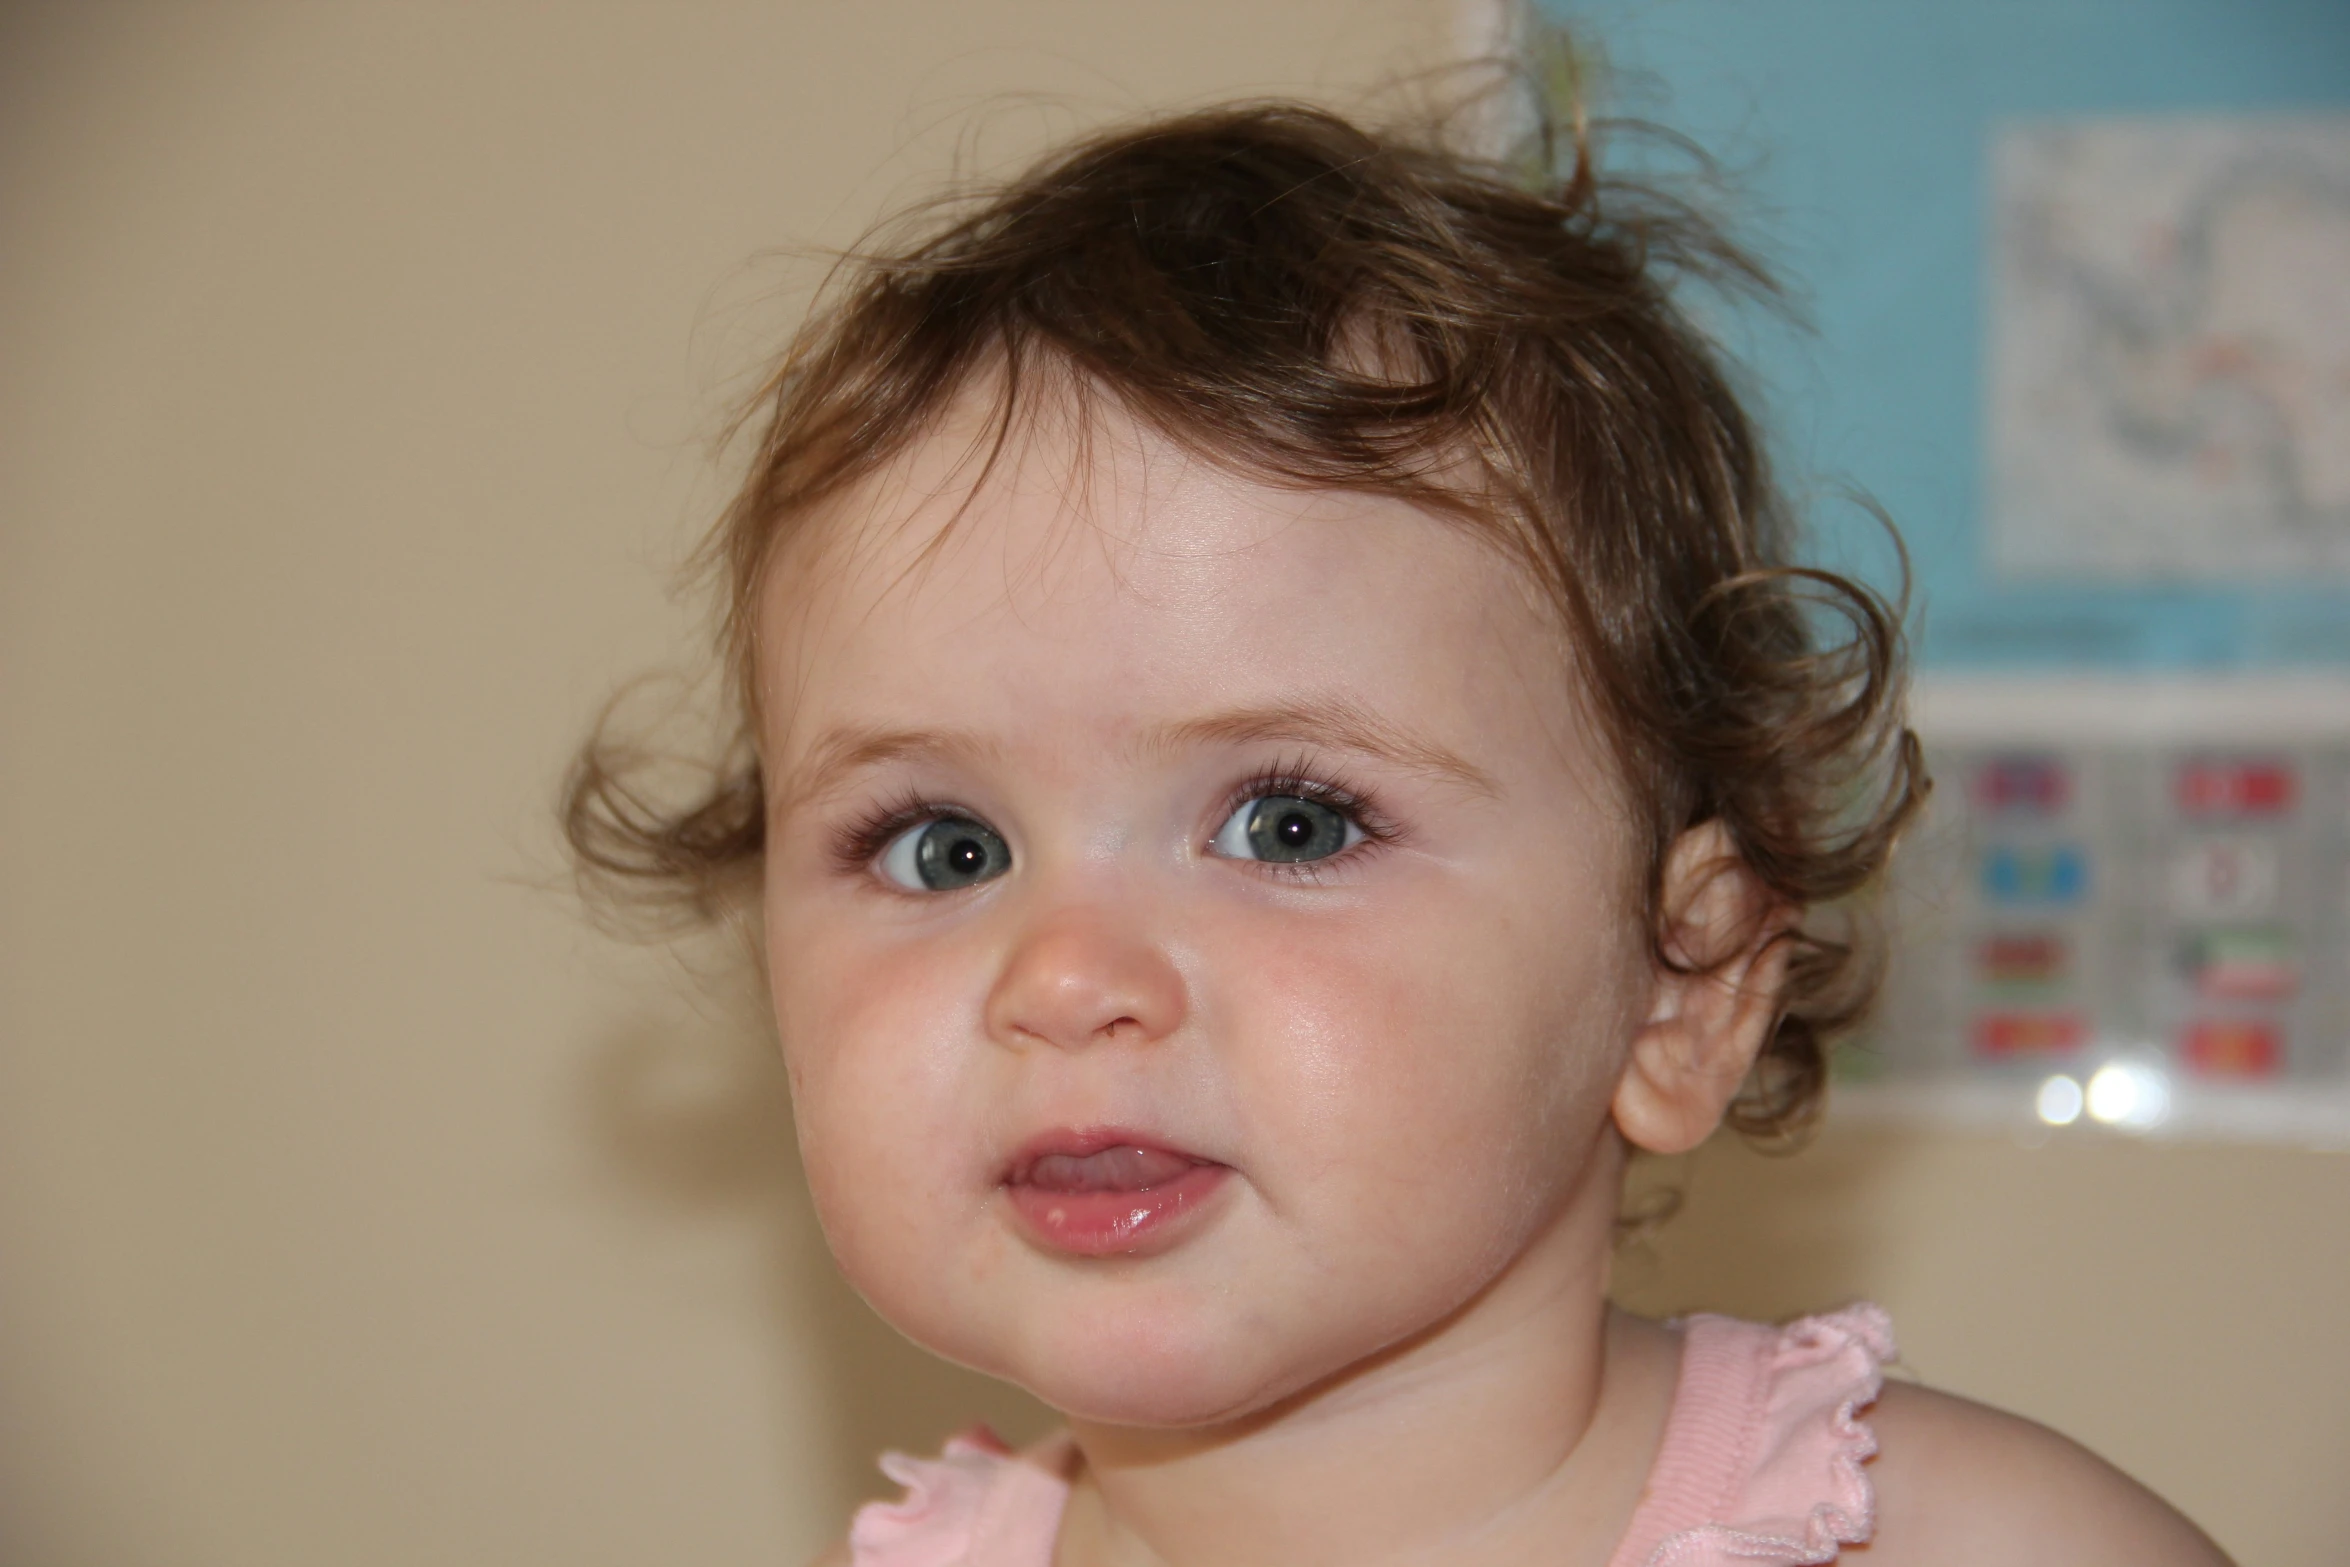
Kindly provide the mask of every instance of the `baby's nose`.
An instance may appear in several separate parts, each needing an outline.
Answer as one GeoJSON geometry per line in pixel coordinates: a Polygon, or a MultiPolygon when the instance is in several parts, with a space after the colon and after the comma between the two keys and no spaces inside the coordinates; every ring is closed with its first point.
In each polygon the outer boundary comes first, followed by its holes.
{"type": "Polygon", "coordinates": [[[1064,911],[1025,932],[1010,955],[987,1002],[988,1033],[999,1042],[1017,1047],[1040,1041],[1069,1051],[1111,1041],[1148,1042],[1166,1037],[1183,1022],[1188,1002],[1183,977],[1163,950],[1100,911],[1064,911]]]}

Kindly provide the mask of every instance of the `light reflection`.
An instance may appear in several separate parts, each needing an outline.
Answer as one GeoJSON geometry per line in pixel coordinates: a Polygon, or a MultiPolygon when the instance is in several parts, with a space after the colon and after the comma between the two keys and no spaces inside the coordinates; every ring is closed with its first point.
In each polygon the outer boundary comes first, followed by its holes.
{"type": "Polygon", "coordinates": [[[2102,1066],[2089,1080],[2085,1097],[2087,1113],[2102,1124],[2141,1131],[2159,1125],[2168,1115],[2171,1099],[2165,1074],[2149,1066],[2117,1061],[2102,1066]]]}
{"type": "Polygon", "coordinates": [[[2069,1075],[2058,1074],[2050,1077],[2041,1084],[2035,1100],[2036,1113],[2041,1121],[2051,1126],[2065,1126],[2074,1123],[2082,1113],[2085,1101],[2084,1091],[2079,1082],[2069,1075]]]}

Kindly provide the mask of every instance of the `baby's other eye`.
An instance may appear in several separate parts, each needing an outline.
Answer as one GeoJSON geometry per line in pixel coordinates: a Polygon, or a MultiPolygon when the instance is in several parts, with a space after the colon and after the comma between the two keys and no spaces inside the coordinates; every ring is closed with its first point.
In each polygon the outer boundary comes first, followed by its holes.
{"type": "Polygon", "coordinates": [[[1296,796],[1271,794],[1244,802],[1225,822],[1210,843],[1212,852],[1229,858],[1287,863],[1326,859],[1362,841],[1366,835],[1361,827],[1332,805],[1296,796]]]}
{"type": "Polygon", "coordinates": [[[883,875],[894,884],[911,891],[945,891],[967,887],[1000,876],[1012,866],[1010,848],[995,831],[979,821],[963,816],[944,816],[922,821],[897,834],[883,850],[877,863],[883,875]]]}

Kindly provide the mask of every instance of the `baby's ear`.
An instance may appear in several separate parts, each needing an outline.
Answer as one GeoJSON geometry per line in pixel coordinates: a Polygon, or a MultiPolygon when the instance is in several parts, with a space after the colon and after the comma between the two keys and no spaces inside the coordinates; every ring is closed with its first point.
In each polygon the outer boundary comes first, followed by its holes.
{"type": "Polygon", "coordinates": [[[1662,880],[1659,915],[1664,961],[1657,966],[1650,1009],[1634,1039],[1612,1102],[1613,1118],[1628,1141],[1649,1152],[1672,1155],[1694,1148],[1716,1128],[1780,1015],[1794,911],[1773,898],[1717,820],[1683,832],[1668,854],[1662,880]]]}

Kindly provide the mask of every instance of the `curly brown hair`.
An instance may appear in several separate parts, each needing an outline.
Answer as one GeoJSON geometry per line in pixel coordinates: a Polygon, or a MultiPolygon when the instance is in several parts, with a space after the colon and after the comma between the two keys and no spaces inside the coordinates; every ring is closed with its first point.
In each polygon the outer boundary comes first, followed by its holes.
{"type": "Polygon", "coordinates": [[[1769,295],[1770,278],[1693,205],[1649,185],[1601,178],[1579,133],[1559,178],[1447,150],[1435,136],[1374,133],[1326,110],[1276,101],[1187,113],[1097,135],[891,242],[852,253],[744,416],[755,436],[746,480],[707,544],[722,587],[730,745],[721,764],[683,800],[647,783],[646,754],[603,724],[576,759],[563,814],[579,867],[592,880],[707,917],[741,899],[763,857],[764,789],[753,734],[752,613],[780,540],[826,499],[872,472],[933,426],[950,399],[989,379],[996,453],[1039,384],[1105,397],[1202,456],[1278,482],[1386,493],[1485,531],[1535,575],[1570,631],[1581,681],[1630,787],[1647,862],[1646,918],[1668,963],[1657,907],[1666,852],[1686,828],[1717,820],[1775,899],[1811,914],[1794,928],[1784,1011],[1729,1119],[1747,1133],[1784,1134],[1809,1124],[1824,1098],[1829,1041],[1865,1010],[1878,966],[1852,922],[1820,916],[1877,880],[1926,787],[1915,737],[1904,727],[1900,614],[1864,584],[1792,562],[1793,518],[1724,362],[1675,298],[1689,281],[1769,295]]]}

